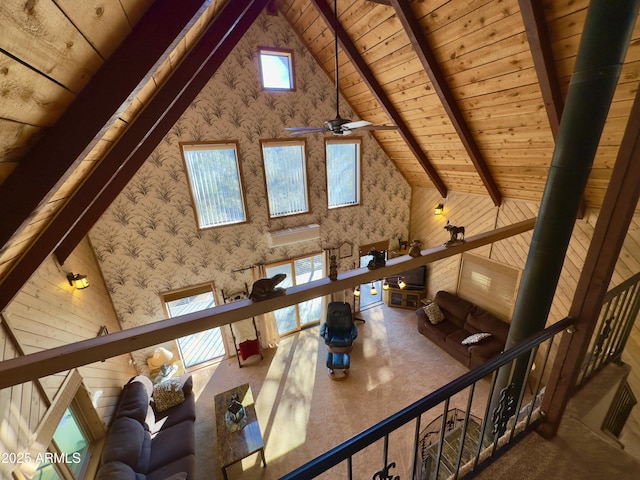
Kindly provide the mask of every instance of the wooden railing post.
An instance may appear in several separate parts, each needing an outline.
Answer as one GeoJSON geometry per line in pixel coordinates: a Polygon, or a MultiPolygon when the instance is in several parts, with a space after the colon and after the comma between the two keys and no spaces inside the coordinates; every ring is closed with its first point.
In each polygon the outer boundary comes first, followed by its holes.
{"type": "Polygon", "coordinates": [[[628,123],[587,255],[577,287],[569,314],[576,322],[575,331],[563,335],[546,391],[542,407],[546,414],[546,421],[537,431],[547,438],[555,436],[567,404],[574,391],[580,368],[596,325],[605,294],[618,258],[640,195],[640,184],[637,179],[640,178],[640,89],[636,95],[628,123]]]}

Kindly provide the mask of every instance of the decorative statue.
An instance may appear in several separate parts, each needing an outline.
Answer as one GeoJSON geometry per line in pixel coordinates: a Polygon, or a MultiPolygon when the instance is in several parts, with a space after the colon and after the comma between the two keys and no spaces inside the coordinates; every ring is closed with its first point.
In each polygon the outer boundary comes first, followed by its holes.
{"type": "Polygon", "coordinates": [[[286,290],[281,287],[276,287],[276,285],[283,281],[287,275],[283,273],[279,273],[270,278],[262,278],[255,281],[252,286],[252,290],[249,298],[254,301],[260,301],[275,297],[284,295],[286,290]]]}
{"type": "Polygon", "coordinates": [[[465,226],[457,226],[450,224],[448,220],[447,223],[443,228],[448,231],[450,235],[450,240],[444,244],[445,246],[449,246],[464,242],[465,230],[465,226]]]}
{"type": "Polygon", "coordinates": [[[330,255],[329,278],[329,279],[333,281],[337,280],[338,273],[338,269],[337,264],[336,257],[337,256],[334,254],[330,255]]]}
{"type": "Polygon", "coordinates": [[[373,270],[385,266],[386,263],[385,258],[385,251],[379,251],[373,248],[367,253],[374,257],[369,262],[367,266],[369,270],[373,270]]]}
{"type": "Polygon", "coordinates": [[[422,245],[420,241],[418,240],[414,240],[411,244],[408,252],[409,256],[414,257],[420,257],[421,255],[421,249],[422,245]]]}

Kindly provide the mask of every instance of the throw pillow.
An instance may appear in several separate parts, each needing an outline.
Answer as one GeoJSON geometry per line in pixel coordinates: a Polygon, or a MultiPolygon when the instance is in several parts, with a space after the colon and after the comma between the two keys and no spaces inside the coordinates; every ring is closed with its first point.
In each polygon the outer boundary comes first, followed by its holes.
{"type": "Polygon", "coordinates": [[[177,379],[169,379],[154,386],[154,391],[153,395],[156,411],[161,412],[181,403],[185,400],[180,379],[176,378],[177,379]]]}
{"type": "Polygon", "coordinates": [[[464,345],[473,345],[478,343],[484,339],[490,337],[491,335],[490,333],[482,332],[474,334],[473,334],[469,336],[462,340],[461,344],[464,345]]]}
{"type": "Polygon", "coordinates": [[[445,316],[440,308],[437,303],[431,302],[430,304],[426,305],[423,309],[427,316],[431,324],[436,325],[444,320],[445,320],[445,316]]]}
{"type": "Polygon", "coordinates": [[[169,477],[164,480],[187,480],[187,473],[185,472],[177,472],[179,473],[175,473],[169,477]]]}

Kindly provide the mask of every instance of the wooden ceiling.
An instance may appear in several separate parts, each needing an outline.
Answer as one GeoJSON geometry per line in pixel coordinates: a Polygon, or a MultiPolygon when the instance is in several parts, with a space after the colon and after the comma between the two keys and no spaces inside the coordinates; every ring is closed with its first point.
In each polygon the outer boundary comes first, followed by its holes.
{"type": "MultiPolygon", "coordinates": [[[[130,178],[264,7],[285,17],[331,79],[335,71],[334,54],[333,0],[155,0],[4,0],[0,5],[0,200],[0,306],[1,310],[46,257],[55,251],[63,261],[130,178]]],[[[506,198],[540,201],[555,145],[555,138],[588,7],[589,0],[338,0],[339,82],[342,95],[358,117],[375,123],[398,125],[397,131],[375,131],[375,138],[412,186],[436,188],[444,198],[450,191],[489,195],[497,206],[506,198]]],[[[638,85],[640,70],[640,26],[637,22],[585,195],[586,207],[600,207],[638,85]]]]}

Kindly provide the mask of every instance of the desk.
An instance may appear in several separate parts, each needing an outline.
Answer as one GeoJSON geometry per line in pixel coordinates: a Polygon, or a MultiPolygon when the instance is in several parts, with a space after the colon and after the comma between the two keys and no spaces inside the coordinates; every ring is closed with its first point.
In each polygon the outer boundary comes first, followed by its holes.
{"type": "Polygon", "coordinates": [[[260,451],[263,467],[267,467],[264,452],[264,445],[256,413],[251,389],[249,384],[244,384],[214,396],[218,451],[221,468],[225,480],[228,480],[226,469],[231,465],[256,452],[260,451]],[[233,395],[237,395],[239,400],[245,408],[247,420],[246,426],[240,431],[232,432],[226,427],[225,414],[232,400],[233,395]]]}

